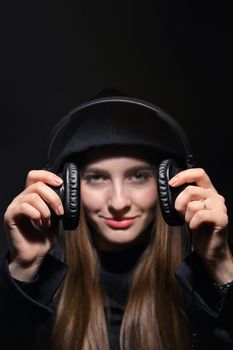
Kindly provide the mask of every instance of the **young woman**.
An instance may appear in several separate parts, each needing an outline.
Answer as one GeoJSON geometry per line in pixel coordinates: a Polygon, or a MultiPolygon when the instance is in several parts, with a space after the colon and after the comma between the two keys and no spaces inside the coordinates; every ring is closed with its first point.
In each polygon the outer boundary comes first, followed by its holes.
{"type": "Polygon", "coordinates": [[[228,242],[227,228],[228,220],[224,199],[216,190],[207,174],[200,168],[183,169],[169,180],[169,187],[179,190],[174,204],[176,212],[185,222],[184,228],[167,226],[161,213],[157,183],[159,165],[164,156],[179,157],[165,142],[161,143],[162,128],[154,115],[143,109],[143,118],[137,123],[137,111],[129,111],[124,103],[121,111],[114,107],[88,108],[78,125],[74,122],[62,148],[49,170],[31,170],[27,177],[25,189],[11,202],[4,216],[10,249],[2,267],[0,285],[0,314],[1,320],[0,333],[6,349],[100,350],[130,350],[211,349],[233,349],[232,300],[233,261],[228,242]],[[80,221],[77,230],[59,234],[59,217],[63,217],[65,208],[58,189],[66,181],[56,174],[67,160],[77,164],[80,172],[80,221]],[[187,236],[191,236],[192,249],[187,246],[187,236]],[[55,256],[57,247],[62,254],[58,260],[55,256]]]}

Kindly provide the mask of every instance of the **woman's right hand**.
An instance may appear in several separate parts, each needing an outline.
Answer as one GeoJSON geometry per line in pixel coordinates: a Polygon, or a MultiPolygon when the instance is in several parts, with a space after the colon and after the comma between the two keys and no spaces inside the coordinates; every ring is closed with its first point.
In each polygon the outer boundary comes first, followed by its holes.
{"type": "Polygon", "coordinates": [[[57,240],[58,222],[52,212],[52,211],[59,216],[64,214],[61,198],[58,195],[50,186],[57,187],[62,184],[62,179],[53,173],[46,170],[31,170],[28,174],[24,191],[15,198],[8,207],[5,213],[4,218],[5,225],[9,236],[10,250],[10,263],[9,268],[11,273],[14,278],[25,281],[29,281],[34,278],[44,258],[47,254],[55,245],[57,240]]]}

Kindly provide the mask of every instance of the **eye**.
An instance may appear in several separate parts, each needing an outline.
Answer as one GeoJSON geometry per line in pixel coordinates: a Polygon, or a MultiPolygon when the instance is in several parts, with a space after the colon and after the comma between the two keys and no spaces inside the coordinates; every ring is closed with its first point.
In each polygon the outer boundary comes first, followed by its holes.
{"type": "Polygon", "coordinates": [[[154,174],[152,172],[148,171],[138,171],[136,172],[131,175],[130,175],[129,179],[131,182],[138,183],[142,183],[148,181],[154,174]]]}
{"type": "Polygon", "coordinates": [[[84,174],[83,178],[87,183],[91,183],[95,184],[96,183],[100,183],[106,181],[106,176],[100,174],[96,174],[95,173],[91,174],[84,174]]]}

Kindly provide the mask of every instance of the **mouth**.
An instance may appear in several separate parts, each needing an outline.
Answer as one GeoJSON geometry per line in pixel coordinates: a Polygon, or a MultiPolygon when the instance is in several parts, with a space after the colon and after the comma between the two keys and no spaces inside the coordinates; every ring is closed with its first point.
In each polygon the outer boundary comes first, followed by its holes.
{"type": "Polygon", "coordinates": [[[104,218],[105,222],[110,228],[117,229],[126,229],[132,226],[135,220],[135,217],[123,217],[121,218],[104,218]]]}

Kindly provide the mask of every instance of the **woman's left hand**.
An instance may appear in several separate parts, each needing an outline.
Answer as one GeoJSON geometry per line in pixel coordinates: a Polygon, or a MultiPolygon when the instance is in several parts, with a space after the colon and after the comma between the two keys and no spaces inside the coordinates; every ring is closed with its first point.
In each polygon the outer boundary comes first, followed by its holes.
{"type": "Polygon", "coordinates": [[[233,259],[228,246],[228,232],[227,234],[228,219],[227,210],[224,197],[219,194],[214,187],[210,179],[204,170],[200,168],[192,168],[179,173],[168,182],[172,187],[176,187],[190,183],[177,197],[175,203],[175,209],[184,217],[187,224],[192,233],[192,241],[194,250],[199,254],[207,268],[216,282],[223,283],[233,279],[233,259]]]}

